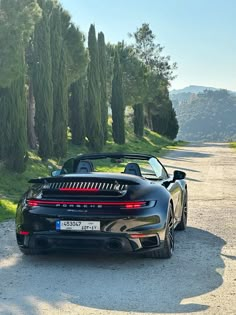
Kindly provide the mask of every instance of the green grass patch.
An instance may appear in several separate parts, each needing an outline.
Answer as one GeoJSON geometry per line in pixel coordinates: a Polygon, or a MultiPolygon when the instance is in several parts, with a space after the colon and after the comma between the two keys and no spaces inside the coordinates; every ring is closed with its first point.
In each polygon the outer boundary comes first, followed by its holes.
{"type": "Polygon", "coordinates": [[[236,142],[231,142],[230,144],[230,148],[231,147],[235,149],[236,149],[236,142]]]}
{"type": "Polygon", "coordinates": [[[16,203],[14,203],[8,200],[0,200],[0,221],[1,221],[13,218],[15,214],[16,206],[17,206],[16,203]]]}
{"type": "MultiPolygon", "coordinates": [[[[81,146],[73,145],[69,136],[68,143],[68,150],[67,157],[64,159],[58,160],[52,159],[45,162],[42,161],[35,151],[30,151],[26,171],[21,174],[11,172],[4,167],[4,164],[0,164],[0,221],[14,217],[16,205],[20,197],[30,186],[28,182],[31,178],[50,176],[52,169],[56,169],[60,167],[67,158],[72,157],[82,153],[88,153],[89,151],[86,146],[81,146]]],[[[166,153],[167,150],[175,148],[176,146],[185,145],[185,143],[172,141],[153,132],[145,128],[145,133],[143,138],[139,139],[133,134],[133,130],[130,128],[126,128],[126,143],[122,145],[115,144],[112,139],[111,132],[111,125],[109,128],[109,138],[103,150],[105,152],[116,152],[139,153],[151,154],[155,156],[159,157],[166,153]]],[[[105,164],[104,169],[105,171],[105,164]]]]}

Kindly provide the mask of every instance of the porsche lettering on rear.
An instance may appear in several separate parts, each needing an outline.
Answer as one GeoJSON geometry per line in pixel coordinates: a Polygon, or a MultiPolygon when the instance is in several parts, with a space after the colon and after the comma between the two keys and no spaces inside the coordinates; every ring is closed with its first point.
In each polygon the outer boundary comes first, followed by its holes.
{"type": "Polygon", "coordinates": [[[81,208],[85,209],[88,208],[92,209],[96,208],[100,209],[104,207],[101,205],[88,205],[72,204],[69,205],[65,204],[55,204],[55,207],[59,208],[58,207],[66,208],[70,207],[68,208],[81,208]]]}

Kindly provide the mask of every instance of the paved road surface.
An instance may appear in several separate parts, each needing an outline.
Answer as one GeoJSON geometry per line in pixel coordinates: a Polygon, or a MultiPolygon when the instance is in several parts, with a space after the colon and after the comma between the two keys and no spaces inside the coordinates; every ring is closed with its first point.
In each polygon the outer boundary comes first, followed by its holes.
{"type": "Polygon", "coordinates": [[[224,144],[193,144],[173,152],[166,158],[161,160],[171,173],[175,167],[186,171],[189,179],[189,226],[186,232],[176,232],[176,248],[173,258],[169,260],[155,260],[129,256],[116,257],[112,256],[80,255],[51,255],[44,257],[25,257],[20,254],[16,246],[14,236],[14,225],[12,221],[0,224],[0,314],[48,315],[63,314],[78,315],[102,314],[106,315],[145,314],[186,314],[190,313],[199,314],[236,314],[236,153],[224,144]]]}

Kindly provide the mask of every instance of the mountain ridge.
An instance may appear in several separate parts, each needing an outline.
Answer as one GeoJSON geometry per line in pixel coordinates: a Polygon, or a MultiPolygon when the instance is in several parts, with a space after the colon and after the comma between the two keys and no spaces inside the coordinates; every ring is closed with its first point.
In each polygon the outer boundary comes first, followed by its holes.
{"type": "MultiPolygon", "coordinates": [[[[196,94],[204,92],[206,90],[216,91],[217,90],[224,90],[223,88],[219,88],[206,86],[196,85],[190,85],[180,89],[176,89],[170,90],[170,95],[174,95],[183,93],[187,93],[196,94]]],[[[230,92],[231,93],[236,93],[236,91],[228,90],[226,90],[230,92]]]]}
{"type": "Polygon", "coordinates": [[[174,94],[170,94],[174,109],[175,109],[179,126],[179,132],[177,138],[189,141],[227,141],[230,139],[236,139],[236,124],[235,120],[236,114],[236,92],[229,91],[224,89],[208,90],[205,88],[202,92],[196,93],[186,92],[182,92],[174,94]]]}

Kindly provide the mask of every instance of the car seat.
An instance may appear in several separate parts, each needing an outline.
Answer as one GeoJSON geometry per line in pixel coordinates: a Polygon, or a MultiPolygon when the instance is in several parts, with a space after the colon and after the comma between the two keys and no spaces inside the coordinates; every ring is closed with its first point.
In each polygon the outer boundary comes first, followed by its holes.
{"type": "Polygon", "coordinates": [[[94,171],[94,168],[92,162],[88,160],[84,160],[80,161],[77,167],[76,172],[77,173],[89,173],[94,171]]]}
{"type": "Polygon", "coordinates": [[[125,168],[124,171],[125,174],[130,174],[138,176],[142,177],[140,176],[142,176],[140,168],[138,164],[136,163],[128,163],[125,168]]]}

